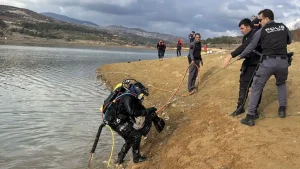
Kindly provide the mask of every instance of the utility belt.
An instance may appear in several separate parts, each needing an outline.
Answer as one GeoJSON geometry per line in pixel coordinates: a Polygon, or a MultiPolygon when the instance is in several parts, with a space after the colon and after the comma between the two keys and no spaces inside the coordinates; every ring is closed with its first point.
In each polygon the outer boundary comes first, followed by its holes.
{"type": "Polygon", "coordinates": [[[285,56],[262,56],[262,60],[273,59],[278,59],[276,58],[282,59],[286,59],[289,57],[285,56]]]}
{"type": "Polygon", "coordinates": [[[286,56],[267,56],[263,55],[255,50],[253,50],[253,52],[260,56],[261,56],[260,61],[258,62],[262,63],[264,61],[262,60],[272,59],[276,59],[278,58],[283,60],[287,59],[288,61],[289,66],[291,66],[292,58],[292,57],[294,53],[292,52],[287,53],[286,56]]]}

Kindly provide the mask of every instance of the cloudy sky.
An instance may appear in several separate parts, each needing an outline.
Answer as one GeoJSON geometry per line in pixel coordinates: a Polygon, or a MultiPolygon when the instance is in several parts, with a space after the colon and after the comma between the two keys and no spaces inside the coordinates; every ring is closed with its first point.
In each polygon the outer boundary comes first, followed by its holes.
{"type": "Polygon", "coordinates": [[[237,25],[240,20],[246,17],[250,18],[253,14],[255,15],[261,10],[265,8],[272,9],[275,14],[275,19],[284,23],[291,28],[298,20],[300,23],[300,0],[270,0],[266,1],[260,0],[0,0],[0,4],[10,5],[30,9],[37,12],[52,12],[64,15],[78,19],[91,21],[100,25],[111,25],[111,24],[142,28],[148,31],[152,31],[171,34],[186,37],[190,31],[200,32],[203,38],[227,35],[241,35],[237,25]]]}

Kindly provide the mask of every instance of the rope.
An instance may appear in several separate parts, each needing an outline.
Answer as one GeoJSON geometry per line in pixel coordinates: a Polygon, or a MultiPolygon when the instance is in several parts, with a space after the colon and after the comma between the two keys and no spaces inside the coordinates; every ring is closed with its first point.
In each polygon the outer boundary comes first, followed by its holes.
{"type": "MultiPolygon", "coordinates": [[[[109,125],[104,125],[110,129],[112,136],[112,144],[110,156],[108,161],[107,168],[111,167],[110,166],[110,163],[113,155],[114,147],[114,133],[112,129],[109,125]]],[[[92,162],[94,157],[94,153],[91,153],[90,156],[90,158],[88,166],[90,167],[91,166],[91,162],[92,162]]]]}
{"type": "MultiPolygon", "coordinates": [[[[172,91],[156,87],[153,85],[148,85],[150,86],[157,90],[160,90],[166,92],[172,93],[172,91]]],[[[222,68],[212,74],[208,76],[210,78],[221,71],[225,69],[227,67],[223,67],[225,68],[222,68]]],[[[206,82],[199,90],[203,89],[206,84],[208,83],[208,79],[207,78],[206,82]]],[[[189,95],[190,95],[192,94],[188,94],[186,95],[176,95],[178,96],[185,97],[189,95]]],[[[234,61],[229,64],[228,65],[228,66],[232,64],[237,61],[239,60],[236,60],[234,61]]],[[[197,80],[199,80],[198,83],[200,83],[200,78],[197,80]]]]}
{"type": "MultiPolygon", "coordinates": [[[[200,74],[200,68],[194,63],[192,64],[190,64],[186,70],[186,71],[182,80],[179,84],[176,90],[175,91],[164,105],[155,112],[158,113],[164,110],[170,103],[170,102],[175,96],[183,83],[184,80],[187,73],[189,69],[192,65],[195,65],[198,70],[198,74],[200,74]]],[[[198,84],[200,80],[200,75],[198,78],[198,84]]],[[[194,93],[190,93],[185,96],[187,96],[192,94],[194,93]]]]}
{"type": "Polygon", "coordinates": [[[111,153],[108,161],[107,168],[110,166],[110,162],[112,158],[114,149],[114,134],[112,129],[109,125],[105,125],[110,129],[112,136],[112,144],[111,153]]]}
{"type": "MultiPolygon", "coordinates": [[[[175,91],[168,100],[161,108],[157,110],[157,114],[158,113],[164,110],[171,102],[170,102],[175,96],[179,90],[182,85],[186,75],[189,69],[192,65],[196,66],[196,67],[198,70],[198,76],[199,74],[198,81],[198,85],[200,82],[200,68],[194,63],[192,64],[190,64],[186,70],[184,76],[182,80],[179,84],[175,91]]],[[[110,130],[112,134],[112,146],[110,155],[107,166],[108,167],[110,166],[110,162],[112,158],[114,149],[114,134],[112,128],[108,125],[106,125],[110,130]]],[[[162,91],[169,92],[171,93],[172,91],[167,90],[154,87],[155,86],[151,85],[152,87],[162,91]]],[[[225,69],[225,67],[221,69],[210,75],[210,77],[211,77],[216,74],[225,69]]],[[[190,95],[194,93],[192,91],[191,93],[184,95],[180,95],[183,97],[189,96],[190,95]]],[[[91,154],[91,161],[92,161],[94,154],[91,154]]],[[[229,64],[230,65],[237,61],[237,59],[229,64]]],[[[201,89],[207,84],[208,80],[206,80],[206,83],[201,89]]],[[[125,73],[122,72],[122,74],[124,74],[128,75],[129,74],[125,73]]],[[[114,72],[117,73],[121,73],[121,72],[114,72]]],[[[102,113],[102,117],[103,119],[103,115],[102,113]]]]}
{"type": "MultiPolygon", "coordinates": [[[[200,82],[200,68],[194,63],[195,64],[190,64],[186,70],[182,80],[179,84],[175,91],[164,105],[159,109],[158,109],[157,113],[158,113],[164,110],[171,102],[170,102],[175,96],[183,83],[184,80],[187,73],[189,69],[192,65],[195,65],[198,70],[199,77],[198,78],[198,85],[200,82]]],[[[210,75],[209,78],[210,78],[216,74],[224,70],[227,67],[223,67],[225,68],[222,68],[210,75]]],[[[164,89],[158,88],[152,85],[149,86],[151,86],[155,89],[160,90],[166,92],[172,93],[172,91],[164,89]]],[[[120,73],[124,74],[129,75],[128,73],[120,72],[109,72],[106,74],[115,74],[120,73]]],[[[193,92],[183,95],[179,95],[177,96],[185,97],[190,95],[194,93],[195,92],[193,92]]],[[[206,82],[199,90],[203,89],[208,82],[209,79],[207,79],[206,82]]],[[[231,62],[228,66],[234,63],[239,60],[234,60],[236,61],[231,62]]]]}

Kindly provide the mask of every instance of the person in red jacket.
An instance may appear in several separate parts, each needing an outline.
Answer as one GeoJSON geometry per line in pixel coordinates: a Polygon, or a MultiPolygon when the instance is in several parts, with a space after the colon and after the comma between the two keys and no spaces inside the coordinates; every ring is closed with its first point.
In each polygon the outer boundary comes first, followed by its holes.
{"type": "Polygon", "coordinates": [[[207,52],[207,46],[205,45],[203,45],[203,51],[206,52],[207,52]]]}
{"type": "Polygon", "coordinates": [[[180,38],[178,38],[177,43],[177,56],[181,56],[181,51],[183,44],[180,38]]]}
{"type": "Polygon", "coordinates": [[[158,54],[159,60],[163,60],[166,47],[165,43],[163,42],[165,41],[160,40],[157,44],[158,54]]]}

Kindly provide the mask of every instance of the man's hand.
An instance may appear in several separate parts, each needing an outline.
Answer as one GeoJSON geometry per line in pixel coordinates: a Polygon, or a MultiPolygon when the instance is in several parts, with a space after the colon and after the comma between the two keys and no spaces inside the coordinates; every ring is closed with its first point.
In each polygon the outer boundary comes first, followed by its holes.
{"type": "Polygon", "coordinates": [[[251,91],[252,93],[252,88],[250,87],[248,91],[248,96],[250,99],[251,91]]]}
{"type": "Polygon", "coordinates": [[[203,60],[199,61],[201,62],[201,66],[203,66],[203,60]]]}
{"type": "Polygon", "coordinates": [[[229,56],[227,56],[224,60],[224,67],[227,67],[229,64],[232,57],[230,54],[229,56]]]}
{"type": "Polygon", "coordinates": [[[194,64],[194,60],[192,60],[191,65],[194,64]]]}

